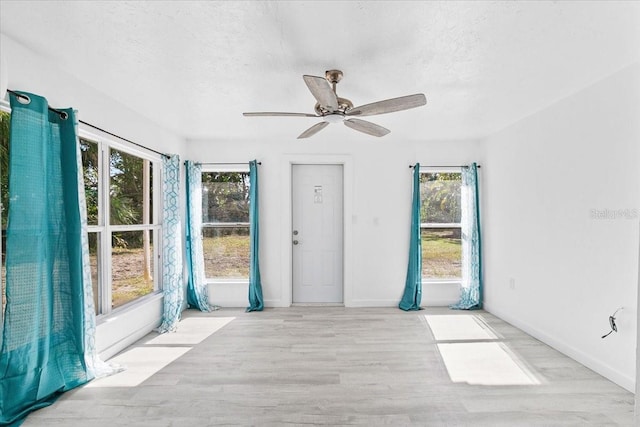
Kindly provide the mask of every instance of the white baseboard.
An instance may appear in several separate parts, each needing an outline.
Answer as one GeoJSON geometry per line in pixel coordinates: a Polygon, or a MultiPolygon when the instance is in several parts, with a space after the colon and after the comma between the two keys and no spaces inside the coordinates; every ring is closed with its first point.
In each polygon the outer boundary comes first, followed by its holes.
{"type": "Polygon", "coordinates": [[[599,374],[627,390],[635,394],[635,378],[630,377],[592,357],[591,356],[536,328],[489,305],[485,303],[483,307],[486,311],[537,339],[599,374]]]}
{"type": "Polygon", "coordinates": [[[352,300],[345,302],[345,307],[355,307],[359,308],[370,307],[397,307],[399,303],[399,300],[393,300],[383,299],[379,300],[367,299],[352,299],[352,300]]]}
{"type": "MultiPolygon", "coordinates": [[[[395,300],[377,300],[362,299],[358,300],[352,300],[344,305],[347,307],[395,307],[397,308],[400,302],[400,299],[395,300]]],[[[423,300],[420,306],[425,307],[446,307],[454,303],[458,300],[444,299],[430,299],[427,301],[423,300]]]]}
{"type": "Polygon", "coordinates": [[[241,308],[245,308],[249,306],[249,302],[248,301],[240,302],[242,301],[232,300],[215,300],[210,299],[209,302],[211,306],[216,306],[222,308],[234,308],[232,309],[241,308]]]}
{"type": "Polygon", "coordinates": [[[458,303],[458,299],[453,300],[449,299],[432,299],[434,300],[429,300],[425,302],[423,301],[421,305],[424,307],[447,307],[452,304],[458,303]]]}

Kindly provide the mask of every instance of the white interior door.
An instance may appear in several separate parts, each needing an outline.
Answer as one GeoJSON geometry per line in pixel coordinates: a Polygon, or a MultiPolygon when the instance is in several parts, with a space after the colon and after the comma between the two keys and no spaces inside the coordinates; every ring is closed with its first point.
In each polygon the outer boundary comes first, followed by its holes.
{"type": "Polygon", "coordinates": [[[293,303],[343,303],[343,169],[342,165],[292,165],[292,227],[293,303]]]}

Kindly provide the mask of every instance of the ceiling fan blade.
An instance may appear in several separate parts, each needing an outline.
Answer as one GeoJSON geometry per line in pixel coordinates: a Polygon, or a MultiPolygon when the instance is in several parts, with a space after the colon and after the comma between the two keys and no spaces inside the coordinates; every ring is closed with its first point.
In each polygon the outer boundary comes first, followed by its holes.
{"type": "Polygon", "coordinates": [[[260,117],[275,116],[306,117],[320,117],[313,114],[303,113],[299,113],[277,112],[245,112],[242,116],[253,117],[260,117]]]}
{"type": "Polygon", "coordinates": [[[366,116],[382,114],[409,109],[425,105],[426,103],[426,98],[424,94],[415,94],[411,95],[389,99],[355,107],[346,112],[346,115],[351,116],[366,116]]]}
{"type": "Polygon", "coordinates": [[[325,128],[329,123],[329,122],[322,121],[312,126],[301,134],[299,135],[297,139],[309,138],[317,133],[321,130],[325,128]]]}
{"type": "Polygon", "coordinates": [[[353,129],[364,133],[372,136],[381,137],[390,133],[390,130],[376,124],[363,120],[351,118],[343,121],[345,125],[353,129]]]}
{"type": "Polygon", "coordinates": [[[321,107],[330,111],[334,111],[338,109],[338,105],[337,96],[326,79],[327,78],[307,75],[303,75],[303,78],[312,95],[316,98],[321,107]]]}

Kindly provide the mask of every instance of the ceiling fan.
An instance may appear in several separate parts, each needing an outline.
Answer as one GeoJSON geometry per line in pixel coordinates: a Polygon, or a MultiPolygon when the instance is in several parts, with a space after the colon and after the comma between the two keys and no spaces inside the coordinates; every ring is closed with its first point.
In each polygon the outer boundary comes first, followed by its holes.
{"type": "Polygon", "coordinates": [[[343,122],[346,126],[369,135],[381,137],[391,132],[388,129],[368,121],[362,120],[356,117],[376,115],[405,110],[425,105],[427,100],[424,94],[416,94],[384,100],[356,107],[348,99],[337,97],[336,86],[343,76],[342,70],[327,70],[324,77],[303,75],[304,80],[311,93],[316,99],[315,110],[316,114],[279,112],[244,112],[243,116],[254,117],[277,116],[302,117],[315,117],[322,118],[322,121],[312,126],[299,135],[298,139],[311,137],[326,127],[329,123],[338,122],[343,122]]]}

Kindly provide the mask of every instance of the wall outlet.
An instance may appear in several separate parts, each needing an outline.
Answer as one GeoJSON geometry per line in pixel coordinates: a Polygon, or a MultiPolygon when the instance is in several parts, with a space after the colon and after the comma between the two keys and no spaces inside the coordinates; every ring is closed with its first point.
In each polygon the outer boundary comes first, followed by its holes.
{"type": "Polygon", "coordinates": [[[515,280],[514,278],[510,278],[509,281],[509,289],[514,290],[515,290],[516,286],[515,280]]]}

